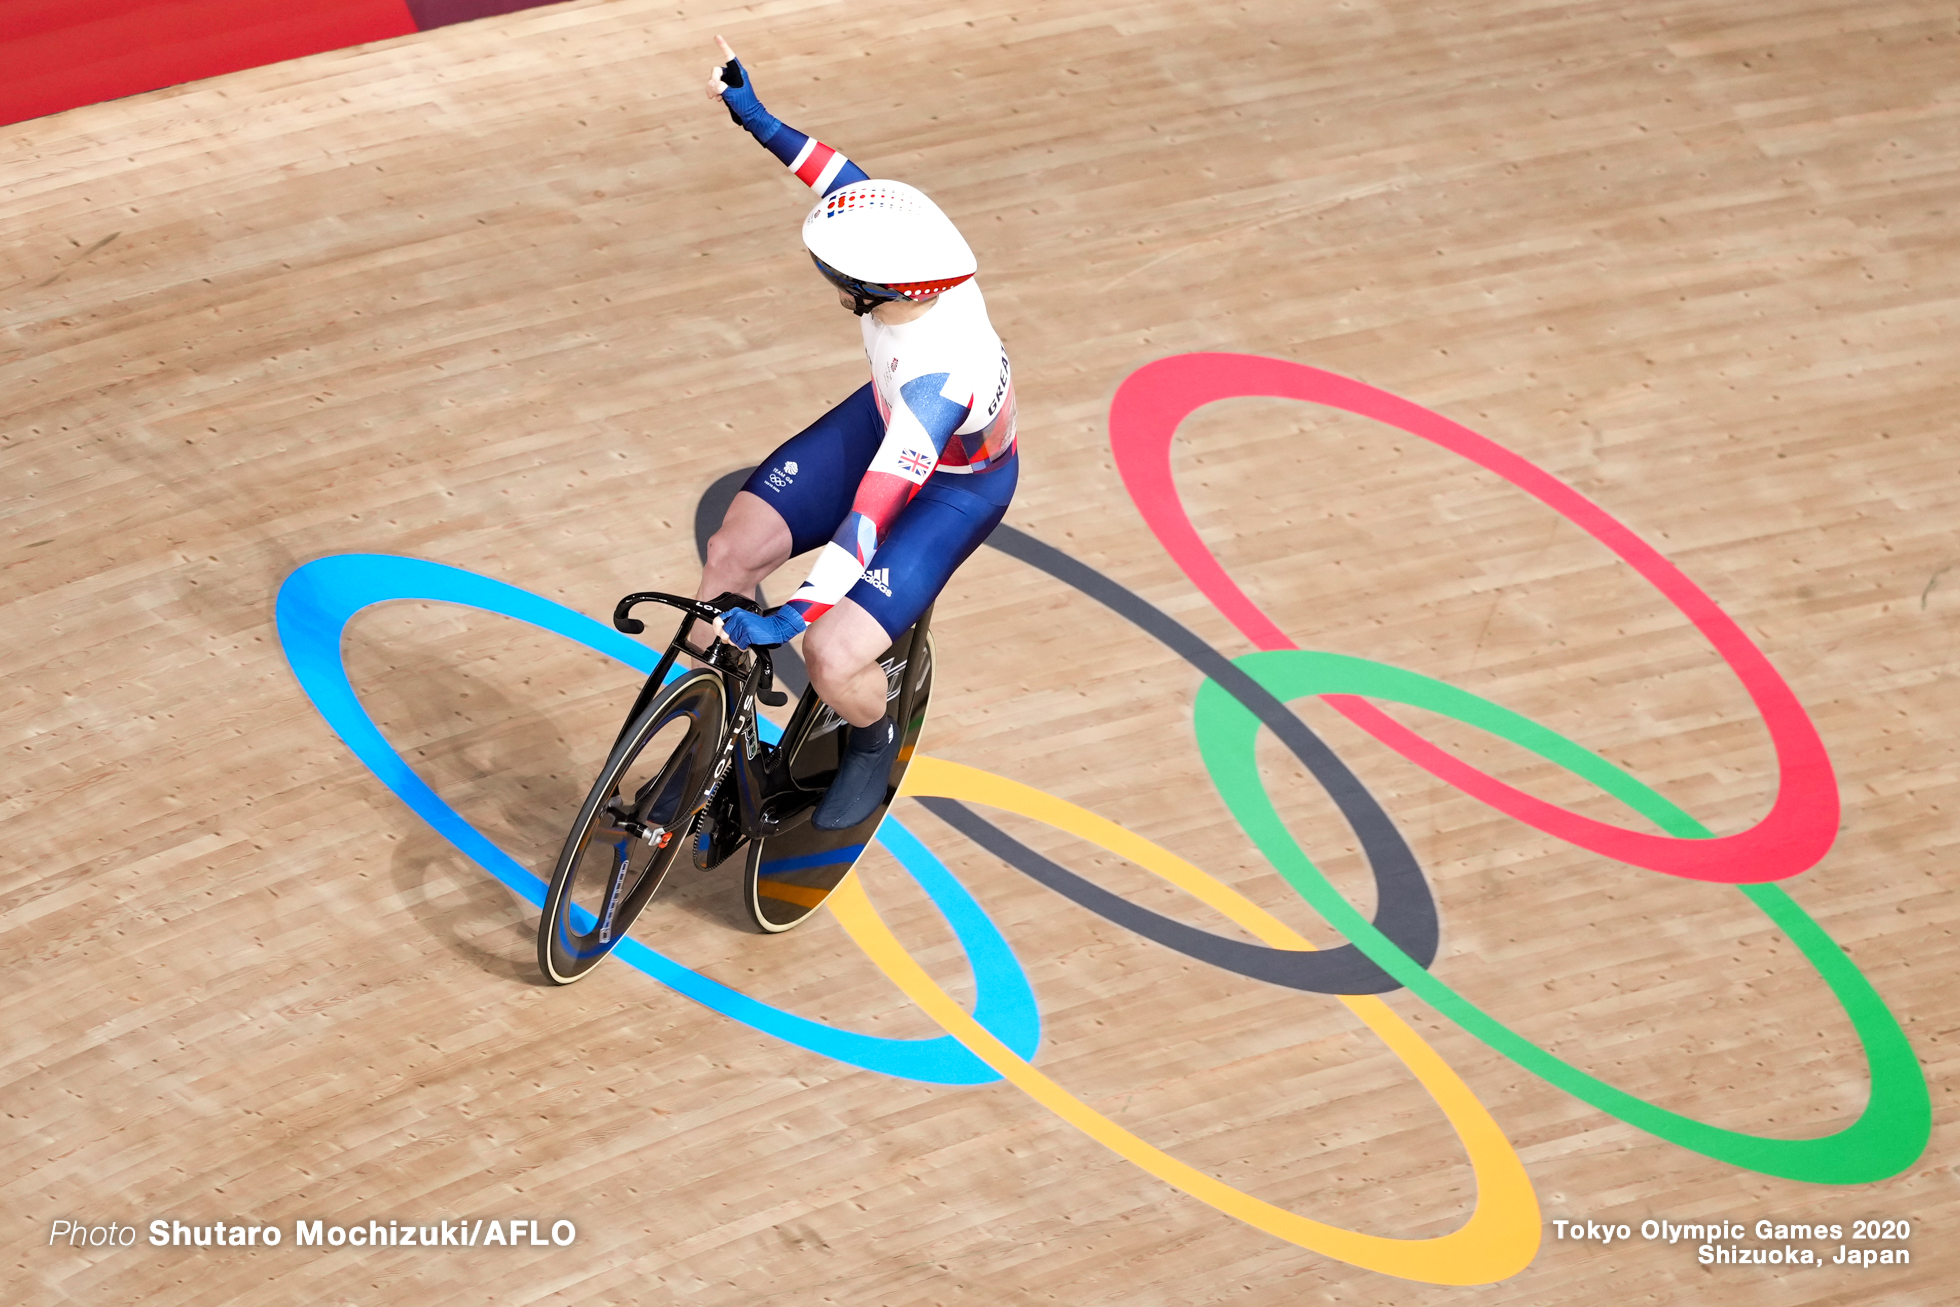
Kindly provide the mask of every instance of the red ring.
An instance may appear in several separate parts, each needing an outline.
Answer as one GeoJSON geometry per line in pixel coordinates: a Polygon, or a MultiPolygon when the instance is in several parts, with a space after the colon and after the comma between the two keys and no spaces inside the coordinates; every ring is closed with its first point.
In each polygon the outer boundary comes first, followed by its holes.
{"type": "Polygon", "coordinates": [[[1753,883],[1793,877],[1816,864],[1833,844],[1839,821],[1839,798],[1833,770],[1811,719],[1786,683],[1732,619],[1676,567],[1600,507],[1523,457],[1428,409],[1360,382],[1305,365],[1253,355],[1198,352],[1148,363],[1125,379],[1111,403],[1110,439],[1118,470],[1147,524],[1180,567],[1234,625],[1262,650],[1298,648],[1237,586],[1202,541],[1182,505],[1169,466],[1170,443],[1180,421],[1204,404],[1233,397],[1279,397],[1319,404],[1380,421],[1463,456],[1535,497],[1608,547],[1654,586],[1703,633],[1741,682],[1768,729],[1779,767],[1780,787],[1770,812],[1755,827],[1731,836],[1693,840],[1636,831],[1589,819],[1516,789],[1448,753],[1361,697],[1326,694],[1325,701],[1371,735],[1448,784],[1540,831],[1610,858],[1673,876],[1718,883],[1753,883]]]}

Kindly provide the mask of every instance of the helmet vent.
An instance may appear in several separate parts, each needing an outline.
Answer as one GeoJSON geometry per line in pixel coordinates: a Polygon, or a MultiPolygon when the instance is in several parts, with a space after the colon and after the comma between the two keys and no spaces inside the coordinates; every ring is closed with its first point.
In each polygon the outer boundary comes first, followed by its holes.
{"type": "Polygon", "coordinates": [[[822,212],[825,218],[834,217],[846,212],[855,210],[888,209],[903,213],[922,214],[928,211],[915,196],[898,190],[859,184],[833,193],[824,200],[822,212]]]}

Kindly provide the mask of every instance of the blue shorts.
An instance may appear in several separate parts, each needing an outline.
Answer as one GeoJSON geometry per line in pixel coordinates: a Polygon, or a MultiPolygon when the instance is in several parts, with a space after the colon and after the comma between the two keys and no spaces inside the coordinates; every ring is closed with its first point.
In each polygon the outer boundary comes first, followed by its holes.
{"type": "MultiPolygon", "coordinates": [[[[955,473],[936,468],[891,525],[868,569],[846,596],[871,615],[893,638],[913,624],[938,595],[955,569],[982,543],[1002,519],[1018,482],[1018,448],[980,473],[955,473]]],[[[742,487],[774,508],[790,527],[793,555],[816,549],[829,541],[849,514],[858,487],[884,437],[885,428],[868,383],[785,443],[757,467],[742,487]]]]}

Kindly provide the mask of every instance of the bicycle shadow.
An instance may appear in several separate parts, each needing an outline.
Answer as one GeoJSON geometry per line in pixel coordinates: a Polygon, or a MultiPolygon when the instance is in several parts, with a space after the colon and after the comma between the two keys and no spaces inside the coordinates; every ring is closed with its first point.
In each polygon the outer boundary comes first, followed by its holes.
{"type": "MultiPolygon", "coordinates": [[[[357,685],[372,683],[364,697],[382,730],[393,740],[422,742],[402,752],[420,776],[464,819],[521,864],[546,877],[563,837],[563,827],[583,799],[589,765],[575,757],[564,739],[565,723],[452,660],[443,644],[423,649],[398,638],[387,647],[368,648],[350,658],[350,675],[357,685]]],[[[404,834],[389,862],[390,877],[402,903],[436,943],[481,972],[530,984],[545,984],[535,960],[537,910],[404,808],[404,834]]]]}
{"type": "Polygon", "coordinates": [[[484,874],[469,858],[419,822],[415,834],[400,842],[389,866],[392,879],[409,911],[437,943],[481,973],[531,986],[547,986],[536,962],[537,910],[500,883],[484,874]]]}

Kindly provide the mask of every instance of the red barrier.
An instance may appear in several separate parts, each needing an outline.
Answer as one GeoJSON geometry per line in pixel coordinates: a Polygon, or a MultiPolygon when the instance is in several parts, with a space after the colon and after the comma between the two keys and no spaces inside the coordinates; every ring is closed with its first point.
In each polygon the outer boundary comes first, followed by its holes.
{"type": "Polygon", "coordinates": [[[85,105],[305,55],[410,34],[420,29],[524,7],[539,0],[421,0],[417,11],[405,0],[0,0],[0,124],[12,123],[85,105]]]}

